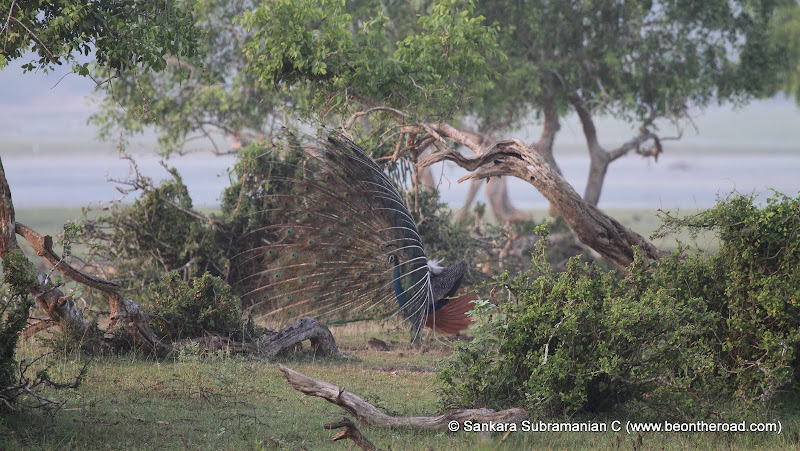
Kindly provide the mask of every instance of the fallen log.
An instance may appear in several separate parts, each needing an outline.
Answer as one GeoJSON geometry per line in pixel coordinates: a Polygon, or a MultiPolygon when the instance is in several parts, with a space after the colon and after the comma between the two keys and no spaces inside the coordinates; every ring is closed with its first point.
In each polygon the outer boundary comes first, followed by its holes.
{"type": "Polygon", "coordinates": [[[395,417],[385,414],[376,407],[344,389],[324,381],[315,379],[279,364],[279,368],[283,373],[290,385],[296,390],[307,395],[320,397],[332,403],[341,407],[361,421],[369,425],[432,430],[445,429],[450,421],[456,421],[461,422],[469,420],[477,422],[519,422],[527,418],[527,414],[523,408],[515,408],[499,411],[484,408],[478,409],[457,409],[438,416],[428,417],[395,417]]]}

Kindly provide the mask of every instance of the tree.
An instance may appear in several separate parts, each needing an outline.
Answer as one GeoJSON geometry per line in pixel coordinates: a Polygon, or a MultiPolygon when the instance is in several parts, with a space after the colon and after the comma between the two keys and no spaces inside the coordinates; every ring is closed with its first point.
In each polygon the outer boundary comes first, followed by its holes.
{"type": "MultiPolygon", "coordinates": [[[[11,0],[3,2],[0,11],[5,19],[0,37],[3,41],[0,70],[12,59],[24,57],[28,51],[35,52],[39,58],[23,66],[27,72],[37,68],[48,70],[68,62],[73,62],[73,70],[81,75],[89,75],[89,63],[79,63],[76,58],[78,54],[88,55],[93,50],[96,64],[108,72],[137,67],[144,72],[164,68],[165,55],[188,56],[195,54],[197,34],[193,26],[192,3],[145,0],[125,0],[117,2],[89,2],[67,1],[56,3],[11,0]]],[[[153,349],[158,349],[159,341],[149,328],[146,315],[136,303],[123,297],[116,284],[80,271],[63,262],[65,256],[54,253],[52,239],[39,234],[22,224],[16,223],[10,189],[0,160],[0,235],[0,257],[8,265],[19,250],[16,234],[23,236],[40,256],[46,259],[67,277],[97,289],[108,295],[113,325],[120,321],[127,326],[132,335],[153,349]]],[[[29,292],[44,311],[56,322],[67,337],[99,339],[103,334],[85,318],[70,296],[65,295],[49,274],[30,268],[26,261],[16,266],[30,271],[29,277],[16,277],[22,282],[14,290],[29,292]]]]}
{"type": "Polygon", "coordinates": [[[777,89],[788,95],[793,95],[797,103],[800,104],[800,10],[795,3],[789,3],[777,11],[770,24],[770,38],[769,45],[773,47],[776,53],[783,56],[785,64],[777,74],[779,84],[777,89]]]}
{"type": "Polygon", "coordinates": [[[110,2],[88,2],[73,0],[54,2],[44,2],[25,0],[4,0],[0,6],[0,15],[5,18],[0,39],[3,43],[0,53],[0,69],[4,68],[9,61],[22,57],[28,52],[34,52],[39,58],[23,66],[27,71],[39,68],[46,70],[68,62],[74,62],[74,70],[82,75],[89,75],[89,63],[77,63],[76,56],[80,54],[87,55],[93,52],[96,62],[111,71],[136,66],[146,69],[159,70],[164,67],[166,54],[182,57],[194,55],[197,36],[192,15],[193,1],[176,1],[164,2],[149,0],[126,0],[110,2]]]}
{"type": "MultiPolygon", "coordinates": [[[[553,149],[561,117],[573,110],[581,120],[591,163],[584,200],[596,206],[608,164],[635,149],[655,155],[661,151],[658,120],[665,119],[680,124],[692,108],[702,108],[712,102],[741,101],[772,94],[778,81],[774,73],[785,64],[778,48],[768,44],[769,24],[777,8],[797,7],[793,2],[775,1],[753,2],[721,0],[701,3],[640,1],[622,2],[601,0],[581,2],[441,2],[420,18],[420,24],[436,24],[441,28],[420,30],[429,38],[438,34],[438,41],[411,35],[398,42],[398,50],[408,50],[417,56],[409,67],[398,66],[396,55],[389,50],[377,55],[374,48],[387,49],[387,43],[369,34],[378,27],[391,28],[395,20],[387,18],[378,23],[365,20],[359,35],[371,36],[366,45],[340,27],[315,27],[312,19],[296,13],[322,6],[294,4],[287,13],[270,4],[244,19],[260,32],[256,37],[272,36],[251,45],[254,69],[261,71],[260,79],[280,86],[285,91],[307,83],[315,88],[311,101],[320,109],[325,105],[349,105],[352,98],[364,111],[381,104],[404,110],[403,123],[418,120],[432,122],[430,111],[444,95],[435,87],[409,83],[416,71],[437,67],[440,81],[453,76],[451,45],[457,42],[455,36],[468,36],[475,23],[498,24],[487,37],[495,39],[501,51],[483,52],[474,46],[472,56],[490,64],[499,74],[496,81],[444,88],[444,93],[457,93],[459,113],[446,116],[466,132],[459,119],[473,117],[477,135],[489,135],[518,123],[532,111],[542,118],[541,137],[529,146],[543,156],[556,171],[553,149]],[[641,123],[640,133],[617,149],[606,150],[593,120],[600,114],[641,123]],[[397,72],[374,71],[367,78],[361,68],[394,67],[397,72]],[[447,15],[474,18],[469,24],[446,19],[447,15]],[[349,43],[336,48],[326,43],[343,39],[349,43]],[[290,33],[294,29],[306,30],[307,36],[290,33]],[[437,49],[438,42],[447,42],[448,49],[437,49]],[[389,85],[391,89],[383,92],[374,88],[389,85]],[[365,51],[372,59],[365,65],[365,51]],[[402,46],[411,41],[415,46],[402,46]]],[[[325,10],[329,17],[340,17],[333,8],[325,10]]],[[[468,74],[475,71],[460,66],[468,74]]]]}
{"type": "MultiPolygon", "coordinates": [[[[164,70],[142,73],[136,66],[117,71],[111,80],[111,90],[99,85],[98,92],[104,96],[100,112],[92,117],[92,121],[100,127],[100,136],[108,138],[119,128],[129,135],[140,132],[147,127],[153,127],[158,131],[161,150],[166,154],[183,152],[190,148],[208,150],[219,154],[236,152],[251,141],[265,139],[273,128],[282,124],[281,116],[289,101],[280,95],[259,87],[253,73],[249,70],[243,49],[252,39],[252,34],[234,20],[245,11],[253,9],[258,2],[244,0],[230,1],[212,1],[198,3],[195,8],[195,26],[202,38],[198,43],[198,51],[189,57],[181,58],[170,53],[164,56],[164,70]]],[[[96,70],[96,77],[106,77],[102,70],[96,70]]]]}

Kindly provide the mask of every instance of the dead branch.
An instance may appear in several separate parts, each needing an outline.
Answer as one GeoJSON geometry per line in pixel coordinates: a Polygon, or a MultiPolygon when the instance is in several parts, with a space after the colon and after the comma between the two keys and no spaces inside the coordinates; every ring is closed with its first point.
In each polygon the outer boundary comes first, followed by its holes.
{"type": "Polygon", "coordinates": [[[450,421],[457,421],[462,422],[468,420],[483,422],[518,422],[527,418],[527,413],[522,408],[514,408],[496,412],[490,409],[460,409],[448,412],[442,415],[431,417],[395,417],[387,415],[374,406],[355,395],[327,382],[315,379],[279,364],[279,369],[283,372],[287,380],[294,389],[307,395],[320,397],[343,408],[364,423],[371,425],[432,430],[444,429],[450,421]]]}
{"type": "Polygon", "coordinates": [[[377,448],[359,431],[354,423],[348,417],[342,417],[342,419],[336,422],[324,425],[325,430],[329,430],[338,429],[344,427],[345,429],[331,437],[331,441],[336,441],[344,439],[350,439],[358,446],[364,450],[368,451],[377,450],[377,448]]]}
{"type": "MultiPolygon", "coordinates": [[[[111,314],[111,327],[121,320],[134,337],[150,349],[156,351],[168,350],[170,347],[160,341],[150,328],[144,310],[136,303],[123,297],[120,287],[114,283],[76,269],[61,259],[52,249],[52,237],[43,236],[26,226],[15,221],[14,209],[10,190],[1,160],[0,161],[0,235],[0,258],[4,258],[7,253],[19,248],[16,237],[17,233],[26,239],[38,255],[46,260],[65,276],[77,282],[102,291],[108,295],[111,314]]],[[[39,271],[37,281],[29,286],[28,290],[36,301],[51,318],[58,321],[62,331],[72,333],[79,339],[86,333],[92,334],[90,323],[83,315],[72,299],[64,294],[59,288],[51,285],[46,274],[39,271]]]]}
{"type": "MultiPolygon", "coordinates": [[[[16,223],[16,232],[25,238],[33,248],[37,255],[45,259],[65,276],[79,283],[99,290],[107,294],[109,298],[111,323],[109,329],[121,321],[136,339],[153,351],[167,351],[172,348],[160,340],[151,329],[146,314],[142,308],[132,300],[124,298],[121,288],[115,283],[79,270],[64,262],[52,249],[52,238],[48,236],[43,236],[21,223],[16,223]]],[[[60,294],[59,298],[64,296],[59,290],[51,290],[60,294]]],[[[82,315],[78,310],[77,314],[82,315]]],[[[67,301],[72,304],[71,300],[67,301]]]]}
{"type": "Polygon", "coordinates": [[[316,354],[321,356],[342,357],[347,357],[340,352],[330,331],[327,327],[319,323],[312,318],[308,317],[304,317],[299,319],[291,325],[280,330],[277,334],[270,336],[265,336],[258,340],[257,345],[260,354],[268,358],[274,357],[290,349],[305,340],[310,340],[312,348],[316,354]]]}
{"type": "Polygon", "coordinates": [[[630,230],[589,203],[583,200],[566,180],[546,163],[545,159],[518,140],[514,139],[498,142],[473,157],[466,157],[456,150],[449,150],[431,155],[417,164],[420,168],[445,160],[454,162],[472,173],[458,180],[460,181],[501,176],[515,176],[533,185],[554,205],[581,241],[623,271],[633,260],[633,246],[639,246],[647,259],[654,260],[661,258],[666,254],[640,235],[630,230]]]}

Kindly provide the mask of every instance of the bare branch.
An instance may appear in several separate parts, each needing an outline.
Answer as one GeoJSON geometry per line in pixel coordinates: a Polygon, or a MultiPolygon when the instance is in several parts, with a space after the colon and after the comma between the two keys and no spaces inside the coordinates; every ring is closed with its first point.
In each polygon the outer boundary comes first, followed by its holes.
{"type": "Polygon", "coordinates": [[[527,418],[527,414],[522,408],[514,408],[496,412],[490,409],[461,409],[449,412],[443,415],[431,417],[395,417],[387,415],[371,404],[359,397],[327,382],[315,379],[279,364],[279,368],[283,373],[287,380],[294,389],[307,395],[320,397],[341,407],[366,424],[402,428],[437,430],[445,428],[450,421],[460,421],[470,420],[482,422],[494,421],[511,422],[517,422],[527,418]]]}
{"type": "MultiPolygon", "coordinates": [[[[343,127],[343,129],[348,130],[353,126],[356,120],[360,117],[366,116],[372,113],[380,111],[389,112],[396,116],[405,117],[408,117],[407,113],[401,111],[393,108],[387,107],[378,106],[369,109],[365,111],[361,111],[354,114],[350,117],[343,127]]],[[[394,119],[399,122],[401,121],[396,117],[394,119]]]]}

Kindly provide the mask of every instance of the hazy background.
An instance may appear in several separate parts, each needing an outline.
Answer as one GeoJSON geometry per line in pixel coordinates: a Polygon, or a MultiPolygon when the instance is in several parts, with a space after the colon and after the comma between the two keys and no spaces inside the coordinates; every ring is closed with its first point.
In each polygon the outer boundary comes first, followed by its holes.
{"type": "MultiPolygon", "coordinates": [[[[800,111],[791,99],[777,98],[752,103],[741,109],[725,106],[694,112],[697,129],[687,128],[681,140],[664,142],[665,152],[657,162],[631,154],[610,165],[599,206],[603,208],[621,208],[650,209],[682,207],[694,208],[712,206],[718,195],[724,195],[735,189],[741,192],[764,191],[767,186],[794,196],[800,189],[800,111]]],[[[120,195],[108,178],[126,178],[129,163],[118,158],[115,141],[102,143],[96,137],[96,129],[86,122],[97,107],[92,99],[93,81],[73,74],[66,68],[47,73],[22,74],[22,57],[0,72],[0,149],[16,208],[76,207],[110,201],[120,195]]],[[[199,153],[186,157],[169,159],[168,164],[179,168],[197,206],[215,206],[222,189],[229,183],[226,171],[235,159],[199,153]]],[[[569,181],[582,194],[589,162],[577,117],[570,117],[564,123],[556,141],[556,158],[569,181]]],[[[128,148],[136,157],[142,172],[158,180],[167,174],[159,164],[154,135],[136,138],[128,148]]],[[[463,202],[469,185],[455,182],[465,172],[454,166],[447,166],[440,178],[443,198],[456,208],[463,202]]],[[[630,126],[610,120],[599,120],[598,126],[601,142],[609,149],[634,136],[630,126]]],[[[547,202],[529,185],[514,178],[510,183],[513,200],[519,208],[546,208],[547,202]]],[[[529,135],[520,132],[512,135],[528,141],[540,131],[532,121],[529,135]]],[[[674,134],[668,129],[662,129],[665,135],[674,134]]]]}

